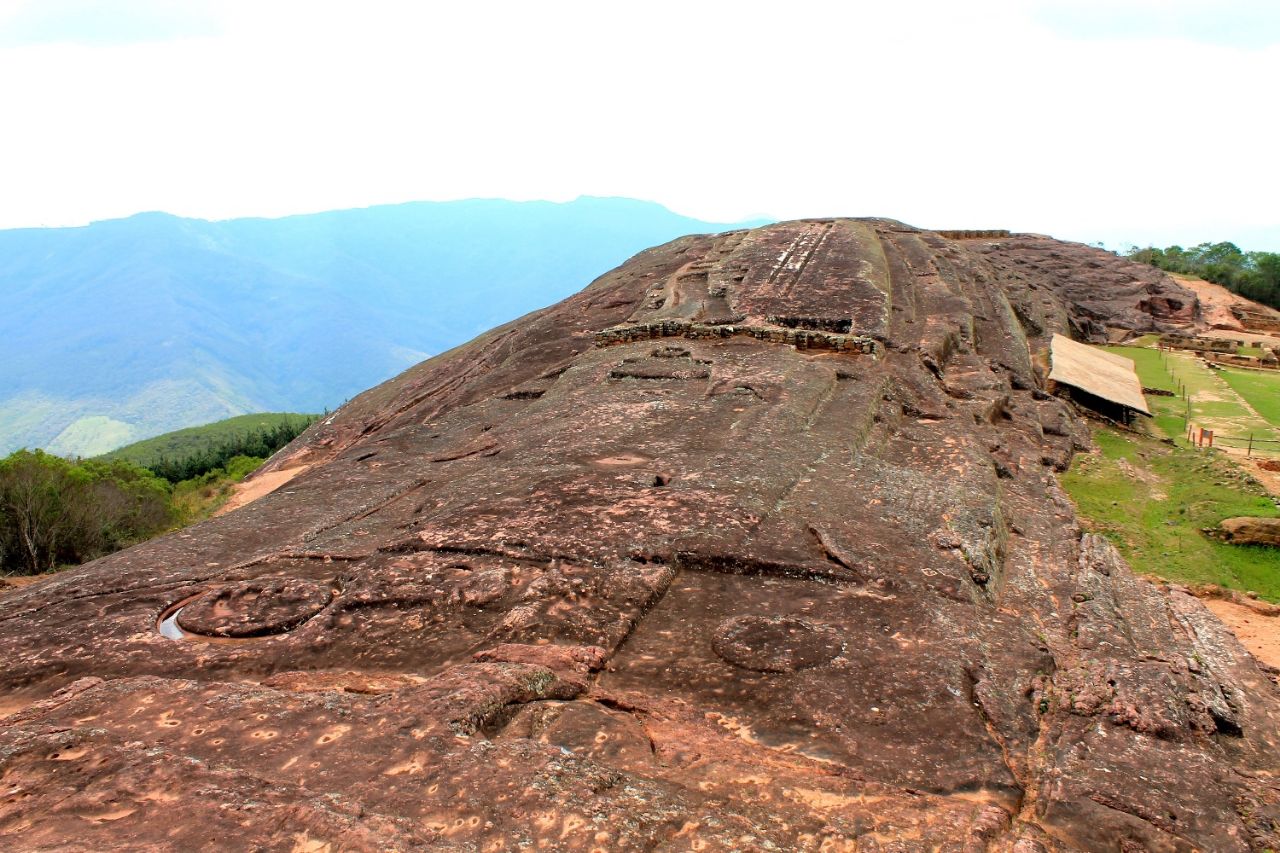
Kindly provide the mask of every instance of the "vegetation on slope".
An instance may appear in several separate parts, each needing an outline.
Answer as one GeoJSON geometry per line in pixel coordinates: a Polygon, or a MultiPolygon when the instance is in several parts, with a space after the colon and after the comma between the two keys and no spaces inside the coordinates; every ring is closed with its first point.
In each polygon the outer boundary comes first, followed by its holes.
{"type": "Polygon", "coordinates": [[[63,565],[85,562],[143,540],[171,527],[176,518],[169,484],[145,469],[123,460],[68,460],[38,451],[22,450],[0,461],[0,573],[36,574],[63,565]]]}
{"type": "Polygon", "coordinates": [[[1161,249],[1156,247],[1134,248],[1126,254],[1130,259],[1150,264],[1164,270],[1193,276],[1222,285],[1233,292],[1250,299],[1280,309],[1280,253],[1260,252],[1245,252],[1230,242],[1215,243],[1203,243],[1188,249],[1176,245],[1161,249]]]}
{"type": "Polygon", "coordinates": [[[216,469],[226,468],[229,461],[237,457],[268,458],[299,435],[317,419],[318,415],[287,413],[264,413],[234,417],[202,426],[183,429],[132,444],[109,453],[104,458],[125,460],[149,469],[159,476],[175,484],[198,477],[216,469]]]}
{"type": "Polygon", "coordinates": [[[146,440],[98,459],[68,459],[39,451],[20,450],[0,460],[0,574],[35,574],[92,560],[173,529],[207,518],[229,499],[236,485],[316,419],[311,415],[272,414],[243,416],[146,440]]]}
{"type": "Polygon", "coordinates": [[[198,476],[177,483],[172,486],[171,505],[177,519],[177,526],[186,526],[210,517],[227,502],[234,492],[234,486],[259,468],[266,461],[262,457],[233,456],[223,466],[211,469],[198,476]]]}
{"type": "Polygon", "coordinates": [[[1260,485],[1215,451],[1196,451],[1109,427],[1099,427],[1093,432],[1098,451],[1079,455],[1060,481],[1075,502],[1083,525],[1110,538],[1136,571],[1183,583],[1210,583],[1229,588],[1255,592],[1272,601],[1280,601],[1280,549],[1231,545],[1207,537],[1201,532],[1232,516],[1277,516],[1277,506],[1260,485]]]}

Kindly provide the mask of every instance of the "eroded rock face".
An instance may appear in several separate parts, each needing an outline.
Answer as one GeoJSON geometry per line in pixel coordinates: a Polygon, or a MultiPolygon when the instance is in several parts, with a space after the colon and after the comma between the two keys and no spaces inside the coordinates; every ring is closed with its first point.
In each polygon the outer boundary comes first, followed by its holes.
{"type": "Polygon", "coordinates": [[[313,465],[280,490],[233,513],[0,597],[0,674],[8,716],[0,729],[0,846],[16,849],[188,848],[514,850],[1259,850],[1279,844],[1280,702],[1266,673],[1194,598],[1137,581],[1104,541],[1081,533],[1053,475],[1088,438],[1075,414],[1039,389],[1047,335],[1092,322],[1158,329],[1195,297],[1138,266],[1106,262],[1131,287],[1092,293],[1079,248],[1041,238],[950,239],[889,221],[827,220],[682,240],[645,252],[568,301],[490,333],[365,394],[296,441],[273,466],[313,465]],[[1055,260],[1020,264],[1031,250],[1055,260]],[[1151,299],[1187,300],[1166,311],[1151,299]]]}
{"type": "Polygon", "coordinates": [[[1280,547],[1280,519],[1255,517],[1237,517],[1223,520],[1219,525],[1220,535],[1224,540],[1235,544],[1280,547]]]}
{"type": "Polygon", "coordinates": [[[1145,332],[1166,330],[1170,325],[1187,325],[1203,319],[1199,301],[1192,290],[1156,268],[1133,263],[1112,253],[1081,244],[1064,242],[1037,235],[1017,235],[1003,239],[968,242],[996,268],[1003,279],[1019,282],[1034,292],[1044,288],[1070,305],[1068,317],[1070,328],[1080,338],[1105,343],[1107,326],[1145,332]]]}

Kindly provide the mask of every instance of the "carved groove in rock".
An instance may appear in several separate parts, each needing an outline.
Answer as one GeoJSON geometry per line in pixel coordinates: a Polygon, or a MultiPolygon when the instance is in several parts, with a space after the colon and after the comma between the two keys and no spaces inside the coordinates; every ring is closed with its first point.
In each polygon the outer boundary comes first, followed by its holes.
{"type": "Polygon", "coordinates": [[[198,636],[236,638],[258,637],[284,633],[312,618],[328,605],[335,595],[331,586],[298,579],[283,578],[258,581],[245,581],[208,591],[183,604],[176,614],[175,624],[185,633],[198,636]]]}
{"type": "Polygon", "coordinates": [[[1052,333],[1102,340],[1110,327],[1162,332],[1196,318],[1196,296],[1159,272],[1084,246],[1005,232],[928,232],[886,220],[824,219],[680,240],[642,253],[565,302],[493,331],[361,395],[288,446],[266,470],[308,467],[281,489],[227,515],[0,596],[0,786],[0,847],[7,849],[199,849],[215,838],[259,849],[728,849],[1249,851],[1280,847],[1280,703],[1273,680],[1193,597],[1135,579],[1106,541],[1084,534],[1052,475],[1089,441],[1079,414],[1044,390],[1044,350],[1052,333]],[[208,640],[176,643],[156,630],[159,615],[208,640]]]}
{"type": "Polygon", "coordinates": [[[716,654],[728,662],[744,668],[764,672],[792,672],[826,663],[843,651],[843,645],[836,630],[801,618],[751,615],[735,617],[716,627],[713,644],[716,654]]]}

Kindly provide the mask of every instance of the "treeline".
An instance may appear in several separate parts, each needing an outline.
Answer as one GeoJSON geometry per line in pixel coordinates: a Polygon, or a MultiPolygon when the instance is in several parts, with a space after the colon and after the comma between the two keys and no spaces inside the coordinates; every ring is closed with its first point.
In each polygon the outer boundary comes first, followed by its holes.
{"type": "Polygon", "coordinates": [[[20,450],[0,460],[0,574],[36,574],[86,562],[210,516],[231,494],[234,486],[314,422],[315,416],[296,416],[219,438],[214,445],[189,444],[189,451],[147,460],[146,466],[125,458],[67,459],[39,451],[20,450]]]}
{"type": "Polygon", "coordinates": [[[173,484],[198,478],[212,471],[226,468],[230,460],[236,457],[249,457],[261,460],[268,458],[306,430],[317,418],[310,416],[302,416],[295,418],[287,418],[278,423],[242,432],[222,440],[213,446],[176,457],[163,456],[146,466],[155,474],[173,484]]]}
{"type": "Polygon", "coordinates": [[[221,466],[175,484],[132,462],[120,459],[71,460],[38,451],[20,450],[0,460],[0,574],[36,574],[96,559],[168,531],[209,517],[234,492],[234,486],[266,461],[260,457],[234,456],[221,466]]]}
{"type": "Polygon", "coordinates": [[[1250,299],[1280,309],[1280,253],[1260,252],[1245,252],[1231,242],[1203,243],[1188,249],[1175,245],[1164,249],[1152,247],[1142,248],[1133,247],[1127,254],[1130,259],[1150,264],[1164,270],[1193,276],[1222,285],[1233,292],[1250,299]]]}
{"type": "Polygon", "coordinates": [[[39,451],[20,450],[0,460],[0,573],[34,574],[91,560],[148,538],[171,527],[176,519],[170,484],[144,468],[122,460],[68,460],[39,451]]]}

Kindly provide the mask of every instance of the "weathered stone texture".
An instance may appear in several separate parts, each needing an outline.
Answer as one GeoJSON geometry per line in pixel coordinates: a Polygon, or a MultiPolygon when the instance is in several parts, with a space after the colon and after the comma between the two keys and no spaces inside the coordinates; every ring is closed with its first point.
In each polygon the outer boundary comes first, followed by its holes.
{"type": "Polygon", "coordinates": [[[1162,271],[1147,265],[1134,263],[1109,252],[1080,244],[1063,242],[1036,235],[1015,235],[1006,239],[966,243],[972,250],[982,253],[1000,272],[1004,279],[1023,283],[1033,291],[1048,290],[1053,297],[1050,302],[1064,298],[1070,305],[1070,328],[1078,338],[1105,343],[1107,326],[1143,332],[1165,331],[1192,323],[1200,318],[1199,304],[1195,294],[1162,271]]]}
{"type": "Polygon", "coordinates": [[[1280,547],[1280,519],[1256,517],[1237,517],[1223,520],[1219,526],[1221,536],[1227,541],[1243,545],[1258,545],[1274,547],[1280,547]]]}
{"type": "Polygon", "coordinates": [[[1048,335],[1105,325],[1147,329],[1195,312],[1194,296],[1132,264],[1040,237],[952,240],[887,220],[820,220],[680,240],[643,253],[569,300],[487,334],[361,396],[296,441],[272,466],[312,465],[283,488],[235,512],[0,597],[0,809],[0,847],[97,849],[765,850],[1260,850],[1279,845],[1280,701],[1267,675],[1195,599],[1136,580],[1105,541],[1082,534],[1053,475],[1088,438],[1074,412],[1041,390],[1048,335]]]}

